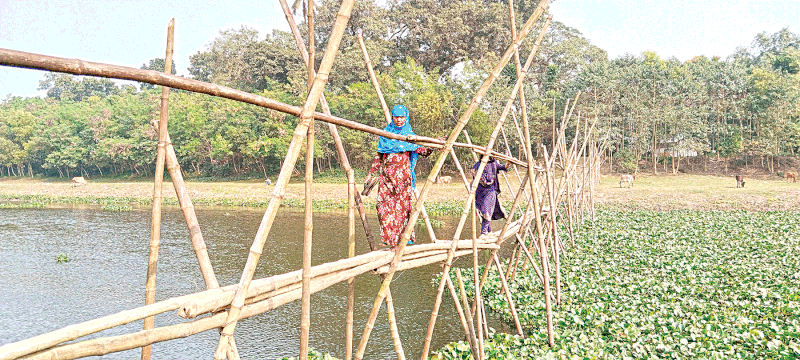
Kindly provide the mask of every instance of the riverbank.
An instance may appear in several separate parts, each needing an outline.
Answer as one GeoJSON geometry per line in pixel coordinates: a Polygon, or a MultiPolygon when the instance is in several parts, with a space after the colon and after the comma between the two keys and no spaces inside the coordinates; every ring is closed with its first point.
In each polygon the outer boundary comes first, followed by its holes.
{"type": "MultiPolygon", "coordinates": [[[[620,209],[672,210],[679,209],[710,210],[750,210],[759,211],[796,210],[800,201],[800,183],[790,183],[777,178],[746,178],[746,188],[736,188],[734,178],[705,175],[638,175],[631,188],[619,188],[618,176],[602,175],[596,191],[596,205],[620,209]]],[[[0,200],[44,206],[51,204],[127,204],[150,205],[152,200],[153,183],[145,180],[90,179],[87,185],[75,187],[68,180],[55,178],[39,179],[38,178],[0,178],[0,200]]],[[[225,206],[266,207],[275,186],[269,186],[260,181],[244,181],[216,182],[186,181],[192,201],[198,206],[225,206]]],[[[345,209],[347,205],[347,185],[342,183],[314,183],[313,196],[315,207],[319,209],[345,209]]],[[[430,207],[444,208],[455,207],[467,193],[462,182],[435,186],[427,201],[430,207]]],[[[303,207],[304,182],[298,180],[288,185],[283,205],[290,207],[303,207]]],[[[168,181],[164,187],[165,204],[177,204],[174,188],[168,181]]],[[[376,190],[364,201],[369,205],[374,203],[376,190]]],[[[512,201],[509,193],[504,186],[503,200],[512,201]]],[[[513,176],[509,176],[513,189],[518,188],[518,183],[513,176]]]]}

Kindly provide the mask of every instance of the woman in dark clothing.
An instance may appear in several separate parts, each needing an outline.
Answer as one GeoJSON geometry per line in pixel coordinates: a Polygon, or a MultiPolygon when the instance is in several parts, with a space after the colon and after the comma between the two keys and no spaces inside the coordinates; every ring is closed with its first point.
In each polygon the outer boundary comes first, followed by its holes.
{"type": "MultiPolygon", "coordinates": [[[[482,175],[475,195],[475,205],[481,217],[481,235],[491,232],[491,220],[505,219],[506,215],[498,199],[501,190],[499,184],[498,171],[507,171],[507,166],[499,163],[495,159],[490,157],[482,175]]],[[[478,161],[472,168],[472,175],[475,176],[481,161],[478,161]]]]}
{"type": "MultiPolygon", "coordinates": [[[[403,141],[380,137],[375,158],[366,179],[365,184],[377,176],[378,184],[377,211],[381,229],[381,243],[396,248],[403,231],[407,225],[412,209],[412,193],[416,178],[414,169],[419,155],[426,156],[431,155],[432,149],[403,141]]],[[[402,105],[396,105],[392,111],[392,121],[383,130],[400,135],[415,135],[408,121],[408,109],[402,105]]],[[[415,236],[412,230],[409,244],[413,244],[415,236]]]]}

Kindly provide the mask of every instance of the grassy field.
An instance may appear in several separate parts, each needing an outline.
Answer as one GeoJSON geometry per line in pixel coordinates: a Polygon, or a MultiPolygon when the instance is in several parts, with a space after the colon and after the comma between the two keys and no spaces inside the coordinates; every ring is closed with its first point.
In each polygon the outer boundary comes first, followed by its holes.
{"type": "MultiPolygon", "coordinates": [[[[642,175],[637,177],[632,188],[619,188],[617,176],[603,176],[597,189],[596,204],[623,209],[646,209],[659,210],[682,209],[713,210],[790,210],[800,208],[800,183],[789,183],[777,178],[746,178],[746,188],[737,189],[732,177],[693,175],[668,175],[654,176],[642,175]]],[[[73,187],[69,181],[62,179],[0,178],[0,199],[12,200],[35,201],[42,203],[129,203],[146,205],[152,202],[153,182],[143,180],[125,181],[110,179],[90,180],[86,186],[73,187]]],[[[264,206],[268,201],[274,188],[256,180],[250,181],[210,182],[187,181],[187,186],[193,201],[199,205],[264,206]]],[[[323,182],[314,184],[314,200],[321,204],[346,204],[347,185],[342,183],[323,182]]],[[[445,203],[463,199],[465,192],[464,184],[460,182],[446,185],[435,185],[429,197],[428,203],[445,203]]],[[[285,202],[291,206],[302,203],[304,184],[299,180],[289,184],[285,202]]],[[[171,183],[165,183],[165,197],[168,203],[175,203],[175,193],[171,183]]],[[[505,202],[513,200],[505,185],[502,197],[505,202]]],[[[513,189],[519,188],[515,176],[509,176],[513,189]]]]}

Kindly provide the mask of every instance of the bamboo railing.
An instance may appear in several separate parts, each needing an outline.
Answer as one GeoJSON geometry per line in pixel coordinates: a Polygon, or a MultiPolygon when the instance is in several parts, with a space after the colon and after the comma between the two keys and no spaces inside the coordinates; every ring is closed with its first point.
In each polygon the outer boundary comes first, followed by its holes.
{"type": "MultiPolygon", "coordinates": [[[[571,144],[565,135],[580,94],[565,103],[560,126],[556,127],[556,108],[553,102],[553,140],[552,148],[535,149],[539,159],[533,157],[523,82],[552,17],[544,20],[526,63],[520,63],[519,48],[545,10],[548,0],[543,0],[521,28],[516,29],[513,0],[509,0],[510,25],[513,40],[445,141],[423,136],[401,136],[332,115],[322,92],[355,0],[343,0],[318,70],[314,68],[314,1],[307,0],[305,10],[308,40],[307,48],[285,0],[280,1],[308,73],[308,95],[302,107],[292,106],[264,97],[213,84],[170,75],[172,40],[172,21],[169,30],[165,73],[72,59],[0,49],[0,65],[140,81],[163,86],[162,105],[153,196],[152,227],[144,306],[91,320],[0,347],[0,359],[71,359],[105,354],[142,347],[142,360],[150,359],[151,344],[222,328],[214,359],[239,359],[233,336],[237,322],[295,301],[301,301],[299,359],[307,358],[312,295],[339,282],[348,283],[346,359],[363,359],[380,306],[385,301],[393,343],[399,359],[406,358],[392,300],[390,286],[395,272],[440,263],[442,273],[421,355],[426,360],[446,286],[475,359],[484,359],[483,340],[489,332],[481,293],[489,271],[497,271],[518,333],[526,336],[517,315],[509,284],[520,268],[533,267],[544,290],[549,345],[554,341],[553,307],[562,302],[560,257],[568,250],[560,227],[565,223],[573,248],[575,224],[594,217],[594,193],[606,144],[598,144],[593,133],[597,118],[589,124],[589,117],[576,116],[571,144]],[[252,104],[299,117],[282,169],[238,283],[220,288],[208,259],[208,254],[167,128],[168,88],[183,89],[252,104]],[[355,184],[355,178],[336,127],[340,126],[442,150],[415,199],[414,208],[396,251],[378,250],[366,220],[367,215],[355,184]],[[312,234],[313,150],[315,121],[327,122],[348,180],[348,210],[347,259],[311,266],[312,234]],[[165,164],[175,187],[207,290],[155,302],[155,272],[159,246],[161,189],[165,164]],[[302,146],[306,140],[305,223],[302,269],[261,279],[252,278],[302,146]],[[475,190],[490,157],[512,164],[520,187],[515,189],[504,175],[503,179],[513,201],[509,215],[501,229],[479,237],[476,232],[475,190]],[[435,234],[424,205],[448,156],[454,162],[466,190],[461,216],[451,241],[435,234]],[[466,144],[456,141],[491,85],[512,57],[518,78],[486,144],[473,144],[465,130],[466,144]],[[367,274],[378,275],[382,282],[357,348],[353,354],[354,278],[367,274]],[[454,258],[471,256],[476,290],[472,305],[468,302],[460,269],[453,267],[454,258]],[[422,215],[433,243],[406,247],[418,217],[422,215]],[[144,329],[121,335],[81,339],[99,332],[144,319],[144,329]],[[355,215],[358,210],[371,252],[355,256],[355,215]],[[454,150],[457,146],[469,150],[479,169],[470,180],[454,150]],[[521,148],[515,158],[503,127],[510,114],[521,148]],[[153,316],[173,311],[185,320],[179,324],[155,327],[153,316]],[[510,239],[515,248],[506,266],[500,258],[498,250],[510,239]],[[477,259],[481,251],[489,255],[485,271],[479,275],[477,259]],[[468,220],[473,235],[462,240],[460,236],[468,220]],[[499,138],[503,142],[504,152],[493,150],[499,138]],[[314,111],[319,102],[323,112],[314,111]],[[522,125],[516,120],[519,111],[522,125]],[[453,269],[455,280],[448,273],[453,269]]],[[[388,121],[388,108],[380,90],[361,34],[357,36],[371,78],[388,121]]]]}

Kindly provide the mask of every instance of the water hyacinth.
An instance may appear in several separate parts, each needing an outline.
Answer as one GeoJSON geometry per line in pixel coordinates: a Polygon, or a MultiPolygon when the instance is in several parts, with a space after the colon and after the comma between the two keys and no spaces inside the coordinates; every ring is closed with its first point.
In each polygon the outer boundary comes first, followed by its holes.
{"type": "MultiPolygon", "coordinates": [[[[520,319],[529,337],[525,339],[506,334],[494,334],[487,344],[488,359],[529,358],[582,359],[696,358],[719,359],[800,359],[800,238],[800,212],[612,211],[599,211],[596,223],[586,222],[578,232],[576,248],[568,250],[562,259],[563,303],[553,308],[556,326],[556,347],[548,348],[541,286],[533,271],[518,274],[511,286],[520,319]]],[[[511,322],[506,300],[500,289],[500,282],[495,272],[489,279],[484,295],[487,306],[511,322]]],[[[440,350],[437,359],[471,359],[469,346],[464,343],[454,343],[440,350]]]]}

